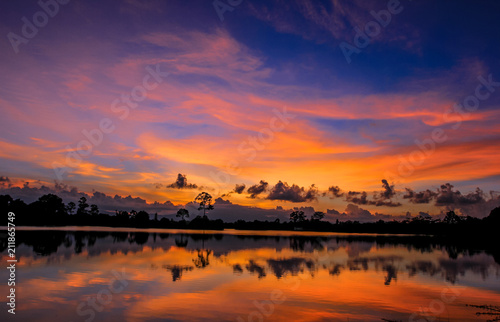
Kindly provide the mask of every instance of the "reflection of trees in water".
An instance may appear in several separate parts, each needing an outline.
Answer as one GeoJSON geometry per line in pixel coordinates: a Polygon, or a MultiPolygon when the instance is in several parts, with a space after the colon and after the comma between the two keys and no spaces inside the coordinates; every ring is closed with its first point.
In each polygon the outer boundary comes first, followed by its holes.
{"type": "Polygon", "coordinates": [[[480,275],[484,281],[488,276],[489,269],[496,266],[495,261],[490,257],[483,254],[476,257],[477,258],[465,257],[461,257],[457,259],[440,259],[437,264],[433,262],[423,260],[415,261],[407,265],[406,268],[410,277],[414,277],[417,273],[428,275],[432,277],[438,275],[442,277],[447,281],[453,284],[457,283],[459,276],[464,276],[469,271],[480,275]]]}
{"type": "MultiPolygon", "coordinates": [[[[54,252],[56,252],[59,247],[64,244],[68,244],[67,238],[65,232],[58,232],[57,234],[53,234],[49,236],[45,236],[44,241],[32,239],[26,242],[32,243],[34,253],[40,255],[48,255],[54,252]]],[[[35,237],[34,235],[30,237],[35,237]]]]}
{"type": "MultiPolygon", "coordinates": [[[[314,261],[309,259],[303,258],[293,257],[295,258],[279,259],[268,259],[266,262],[267,266],[278,279],[279,279],[288,274],[295,276],[307,270],[313,277],[316,269],[316,265],[314,261]]],[[[256,274],[258,278],[262,278],[266,276],[266,265],[258,264],[257,261],[250,259],[245,267],[249,273],[256,274]]],[[[244,271],[240,264],[233,264],[233,272],[240,274],[244,271]]]]}
{"type": "Polygon", "coordinates": [[[382,256],[360,257],[348,260],[347,266],[352,270],[361,270],[361,269],[365,271],[369,269],[369,263],[373,263],[375,269],[378,270],[382,264],[382,266],[389,264],[394,264],[395,262],[402,261],[404,257],[400,256],[389,255],[387,256],[382,256]]]}
{"type": "Polygon", "coordinates": [[[290,248],[295,251],[302,251],[304,250],[305,242],[307,241],[303,238],[296,238],[292,237],[291,239],[290,237],[290,248]]]}
{"type": "Polygon", "coordinates": [[[87,242],[88,246],[94,246],[97,239],[97,236],[95,234],[91,234],[88,236],[88,240],[87,242]]]}
{"type": "MultiPolygon", "coordinates": [[[[182,245],[186,240],[199,241],[215,240],[219,249],[223,247],[225,251],[232,250],[245,249],[248,245],[247,239],[259,244],[251,246],[256,249],[261,245],[269,246],[276,245],[283,247],[282,240],[288,240],[288,245],[291,249],[310,253],[316,250],[323,250],[327,245],[329,249],[349,246],[352,257],[357,256],[373,248],[383,248],[393,246],[405,247],[410,251],[418,251],[422,253],[431,253],[435,251],[445,250],[451,259],[483,253],[491,254],[500,265],[500,249],[494,245],[487,243],[483,243],[479,240],[467,240],[465,244],[454,241],[450,242],[444,238],[435,238],[427,236],[349,236],[339,235],[331,237],[305,236],[256,236],[213,234],[205,234],[197,233],[193,234],[173,234],[182,245]],[[233,242],[237,239],[243,242],[233,242]],[[226,244],[225,239],[229,239],[226,244]]],[[[118,232],[50,231],[26,231],[18,230],[16,234],[16,242],[30,246],[42,243],[50,244],[62,242],[66,236],[80,245],[76,248],[99,246],[103,247],[97,241],[111,236],[113,243],[122,243],[127,240],[129,244],[145,245],[154,243],[148,238],[149,232],[118,232]]],[[[169,233],[157,233],[162,241],[168,240],[169,233]]],[[[0,251],[5,251],[7,245],[4,240],[0,245],[0,251]]],[[[46,251],[53,249],[47,244],[46,251]]]]}
{"type": "Polygon", "coordinates": [[[460,251],[457,247],[451,245],[447,245],[446,247],[445,245],[445,249],[448,254],[449,257],[453,259],[457,259],[460,251]]]}
{"type": "Polygon", "coordinates": [[[177,247],[183,248],[187,247],[188,243],[188,239],[185,234],[181,234],[179,239],[179,237],[176,237],[175,239],[175,243],[177,247]]]}
{"type": "Polygon", "coordinates": [[[74,237],[74,253],[78,254],[82,253],[84,247],[92,248],[96,244],[97,240],[106,238],[111,234],[108,232],[89,232],[77,231],[75,232],[68,232],[68,235],[74,237]]]}
{"type": "MultiPolygon", "coordinates": [[[[446,244],[444,240],[433,239],[429,237],[399,236],[336,236],[332,237],[298,236],[231,236],[219,234],[174,234],[174,238],[169,240],[169,233],[158,233],[160,241],[154,242],[147,232],[96,232],[76,231],[72,232],[60,231],[26,231],[20,230],[16,232],[16,244],[30,246],[32,252],[26,256],[34,254],[45,256],[55,253],[60,249],[65,252],[57,256],[66,256],[71,253],[79,254],[86,250],[89,256],[97,256],[105,251],[113,255],[119,251],[126,255],[128,251],[137,252],[142,250],[144,245],[153,245],[167,252],[173,244],[183,248],[192,254],[193,268],[205,268],[215,258],[231,250],[276,246],[276,249],[286,249],[288,245],[291,249],[302,252],[288,258],[259,260],[248,258],[242,263],[231,263],[234,274],[241,274],[246,271],[262,279],[270,272],[279,279],[288,274],[292,275],[307,271],[312,275],[320,269],[325,269],[333,276],[340,275],[344,269],[355,270],[367,270],[371,268],[385,272],[384,282],[390,284],[402,272],[408,272],[409,278],[419,274],[431,276],[455,283],[469,271],[486,279],[492,268],[499,270],[500,252],[494,248],[484,251],[478,248],[452,244],[446,244]],[[448,256],[437,261],[423,260],[402,262],[403,258],[392,256],[359,256],[376,248],[392,248],[396,246],[423,253],[432,252],[445,252],[448,256]],[[307,256],[317,250],[324,251],[345,248],[349,255],[348,261],[341,263],[319,264],[316,260],[307,256]],[[204,245],[207,240],[212,240],[215,246],[208,250],[204,245]],[[197,246],[193,241],[201,241],[197,246]]],[[[21,248],[19,255],[26,255],[26,248],[21,248]]],[[[180,271],[176,280],[181,278],[182,273],[189,270],[185,269],[180,271]]],[[[6,243],[1,243],[2,251],[6,251],[6,243]]]]}
{"type": "Polygon", "coordinates": [[[382,264],[382,268],[387,274],[385,278],[385,284],[389,285],[392,280],[397,278],[398,270],[405,270],[410,278],[420,274],[427,275],[432,277],[436,276],[440,276],[445,280],[453,284],[458,281],[459,276],[464,276],[468,271],[480,275],[484,281],[488,276],[489,269],[492,267],[498,267],[492,257],[483,254],[475,257],[461,257],[457,259],[440,259],[437,264],[434,261],[424,260],[413,261],[405,266],[395,264],[403,261],[404,257],[394,256],[362,257],[350,260],[345,267],[336,263],[330,270],[330,275],[339,275],[342,269],[347,268],[350,270],[368,270],[370,262],[377,271],[382,264]]]}
{"type": "Polygon", "coordinates": [[[195,258],[194,257],[193,262],[197,268],[204,268],[210,264],[209,260],[209,256],[212,254],[212,250],[204,249],[197,249],[197,258],[195,258]]]}
{"type": "Polygon", "coordinates": [[[314,237],[312,238],[308,236],[291,236],[289,240],[289,244],[291,249],[295,251],[304,251],[307,247],[311,250],[315,250],[320,251],[324,249],[325,248],[324,244],[328,239],[325,237],[314,237]]]}
{"type": "Polygon", "coordinates": [[[240,264],[234,264],[233,267],[233,273],[239,275],[242,273],[243,273],[243,269],[240,264]]]}
{"type": "Polygon", "coordinates": [[[363,242],[351,243],[342,243],[341,241],[340,246],[341,244],[344,248],[349,258],[353,258],[358,257],[362,254],[365,253],[369,253],[376,244],[374,243],[363,242]]]}
{"type": "Polygon", "coordinates": [[[66,235],[64,238],[64,239],[63,243],[64,247],[69,248],[71,247],[73,242],[71,238],[69,237],[71,236],[66,235]]]}
{"type": "Polygon", "coordinates": [[[288,259],[281,259],[277,260],[275,259],[271,259],[267,260],[268,265],[278,279],[282,277],[286,274],[290,274],[293,276],[303,272],[304,272],[305,267],[313,276],[315,265],[313,261],[302,258],[290,258],[288,259]]]}
{"type": "MultiPolygon", "coordinates": [[[[168,271],[170,271],[172,275],[172,279],[174,282],[180,280],[184,272],[192,271],[195,268],[201,269],[207,267],[210,263],[210,256],[213,251],[208,249],[198,249],[196,258],[192,259],[194,266],[184,265],[162,265],[162,267],[168,271]]],[[[151,266],[152,270],[157,268],[156,264],[152,264],[151,266]]]]}
{"type": "Polygon", "coordinates": [[[85,245],[85,244],[82,237],[78,236],[75,236],[75,246],[74,251],[77,255],[78,254],[82,253],[82,250],[85,245]]]}
{"type": "Polygon", "coordinates": [[[476,312],[476,316],[477,316],[485,315],[491,318],[486,321],[489,322],[500,321],[500,306],[492,305],[480,305],[466,304],[467,307],[471,307],[480,310],[476,312]]]}
{"type": "Polygon", "coordinates": [[[172,277],[172,279],[174,282],[181,279],[183,272],[190,271],[194,270],[192,266],[171,265],[163,265],[162,267],[167,270],[171,271],[172,277]]]}
{"type": "Polygon", "coordinates": [[[384,284],[389,286],[393,279],[397,279],[398,268],[395,264],[396,262],[400,262],[404,260],[404,257],[391,255],[389,256],[360,257],[359,257],[348,260],[346,267],[340,264],[336,264],[329,270],[329,274],[336,276],[340,275],[342,270],[346,268],[352,271],[359,270],[368,271],[371,265],[377,272],[381,269],[386,272],[386,276],[384,278],[384,284]]]}
{"type": "Polygon", "coordinates": [[[439,259],[439,265],[444,272],[445,279],[453,284],[457,282],[459,276],[464,276],[467,271],[471,271],[477,274],[481,275],[483,280],[487,278],[489,269],[493,262],[491,259],[488,264],[488,258],[484,258],[480,261],[462,257],[456,260],[444,259],[439,259]]]}
{"type": "Polygon", "coordinates": [[[209,235],[205,235],[205,233],[202,234],[200,234],[195,235],[197,238],[202,240],[202,247],[201,249],[197,248],[197,257],[193,259],[192,260],[196,267],[199,268],[204,268],[210,264],[210,260],[209,258],[213,251],[209,249],[205,249],[205,241],[214,237],[219,240],[222,240],[222,234],[209,235]]]}
{"type": "Polygon", "coordinates": [[[329,270],[329,274],[335,276],[336,276],[340,275],[341,271],[344,267],[343,265],[339,264],[334,264],[329,270]]]}
{"type": "MultiPolygon", "coordinates": [[[[62,246],[68,248],[72,246],[73,242],[70,234],[63,231],[30,231],[16,230],[16,247],[22,244],[31,247],[33,254],[46,256],[56,252],[62,246]]],[[[7,238],[2,238],[1,248],[0,251],[4,252],[7,248],[7,238]]]]}
{"type": "Polygon", "coordinates": [[[409,277],[412,277],[418,274],[418,273],[422,273],[431,276],[431,277],[435,275],[440,272],[440,269],[433,262],[429,261],[421,260],[417,260],[419,261],[415,261],[408,265],[406,265],[406,269],[408,273],[409,277]]]}
{"type": "Polygon", "coordinates": [[[129,235],[128,240],[130,244],[135,243],[139,245],[143,245],[147,243],[149,238],[149,233],[145,232],[131,232],[129,235]]]}
{"type": "Polygon", "coordinates": [[[128,238],[128,232],[112,232],[111,235],[113,239],[113,242],[116,243],[125,242],[128,238]]]}
{"type": "MultiPolygon", "coordinates": [[[[202,242],[210,240],[216,237],[215,236],[214,234],[205,234],[195,233],[189,235],[192,240],[193,238],[193,241],[202,241],[202,242]]],[[[218,240],[221,240],[223,238],[219,236],[218,238],[221,238],[218,240]]]]}
{"type": "Polygon", "coordinates": [[[385,285],[390,285],[392,279],[397,279],[397,270],[393,265],[389,264],[383,267],[383,271],[384,269],[387,273],[386,277],[385,278],[385,285]]]}
{"type": "MultiPolygon", "coordinates": [[[[180,280],[184,272],[191,271],[195,268],[193,266],[185,265],[162,265],[161,268],[171,272],[173,282],[180,280]]],[[[151,269],[156,270],[159,268],[158,265],[154,264],[151,264],[151,269]]]]}
{"type": "MultiPolygon", "coordinates": [[[[415,261],[403,266],[404,256],[386,256],[360,257],[348,260],[346,264],[319,265],[315,260],[311,259],[294,257],[286,259],[268,259],[265,265],[260,264],[255,260],[250,259],[245,267],[248,272],[252,274],[256,274],[258,278],[262,278],[266,276],[266,270],[269,269],[278,279],[288,274],[293,276],[306,271],[314,277],[315,272],[321,268],[327,270],[331,276],[339,276],[343,270],[347,269],[351,271],[367,271],[371,269],[385,272],[384,281],[384,285],[391,285],[392,281],[397,279],[398,275],[398,271],[406,270],[410,278],[418,274],[434,276],[438,274],[444,279],[452,283],[456,283],[459,276],[463,276],[468,271],[479,274],[485,279],[487,278],[489,269],[496,265],[492,258],[484,255],[480,258],[460,258],[456,260],[450,259],[442,259],[436,264],[430,261],[415,261]]],[[[233,273],[238,274],[244,273],[242,264],[233,264],[233,273]]]]}
{"type": "Polygon", "coordinates": [[[254,260],[250,260],[248,264],[246,265],[246,269],[251,273],[255,273],[257,274],[259,279],[266,276],[265,268],[257,264],[254,260]]]}

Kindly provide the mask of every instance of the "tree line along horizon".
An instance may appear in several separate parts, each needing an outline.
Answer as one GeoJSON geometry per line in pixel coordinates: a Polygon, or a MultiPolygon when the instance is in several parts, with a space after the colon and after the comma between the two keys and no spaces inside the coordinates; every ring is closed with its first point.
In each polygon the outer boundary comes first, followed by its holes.
{"type": "MultiPolygon", "coordinates": [[[[97,204],[87,204],[87,198],[83,196],[78,200],[78,205],[72,201],[66,204],[59,196],[51,193],[43,195],[29,205],[20,199],[14,199],[9,195],[0,195],[0,206],[4,213],[13,211],[16,215],[16,221],[22,225],[62,225],[66,224],[85,225],[91,225],[100,224],[112,226],[130,226],[141,227],[156,226],[170,228],[193,228],[206,227],[218,229],[223,228],[228,225],[220,219],[211,220],[206,216],[207,211],[214,210],[213,198],[208,192],[202,192],[194,198],[194,203],[198,204],[198,211],[203,210],[203,216],[198,215],[189,222],[185,219],[190,217],[189,211],[184,208],[179,208],[175,216],[181,220],[177,221],[164,217],[159,220],[156,212],[150,220],[150,214],[144,210],[137,211],[133,209],[129,212],[122,210],[115,210],[115,215],[101,213],[97,204]]],[[[460,216],[449,210],[443,220],[420,216],[400,221],[389,221],[379,220],[373,223],[381,225],[391,223],[428,225],[433,224],[466,224],[477,225],[488,221],[500,222],[500,206],[491,211],[490,215],[482,219],[469,216],[460,216]]],[[[282,223],[279,218],[271,222],[267,221],[261,221],[275,228],[281,224],[292,224],[292,229],[303,228],[317,228],[322,224],[325,228],[327,224],[333,225],[328,221],[323,221],[326,213],[319,211],[315,211],[308,220],[303,210],[293,210],[289,215],[290,220],[282,223]]],[[[341,222],[337,218],[335,225],[365,225],[371,223],[362,223],[350,220],[341,222]]],[[[236,226],[246,223],[242,218],[235,222],[236,226]]],[[[254,223],[259,221],[254,219],[254,223]]]]}

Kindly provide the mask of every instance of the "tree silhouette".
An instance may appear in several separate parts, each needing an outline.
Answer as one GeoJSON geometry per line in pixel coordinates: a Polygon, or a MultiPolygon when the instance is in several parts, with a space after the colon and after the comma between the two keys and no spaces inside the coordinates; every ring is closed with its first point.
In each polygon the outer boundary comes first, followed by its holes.
{"type": "Polygon", "coordinates": [[[97,205],[93,204],[90,207],[90,214],[96,216],[94,215],[99,215],[99,210],[97,205]]]}
{"type": "Polygon", "coordinates": [[[306,218],[304,212],[302,211],[293,211],[290,215],[290,219],[295,223],[305,221],[306,218]]]}
{"type": "Polygon", "coordinates": [[[121,224],[127,224],[129,221],[129,217],[130,217],[128,212],[126,211],[121,211],[115,210],[116,214],[117,221],[121,224]]]}
{"type": "Polygon", "coordinates": [[[448,224],[456,224],[460,222],[461,220],[461,218],[457,215],[456,215],[454,211],[449,211],[446,215],[446,216],[443,221],[448,224]]]}
{"type": "Polygon", "coordinates": [[[199,206],[198,210],[202,210],[203,208],[204,214],[204,218],[206,215],[206,211],[209,210],[213,210],[214,208],[212,204],[212,196],[206,192],[202,192],[195,198],[194,202],[199,204],[199,206]]]}
{"type": "Polygon", "coordinates": [[[9,195],[0,195],[0,206],[2,210],[5,209],[5,211],[7,210],[9,205],[13,200],[13,198],[9,195]]]}
{"type": "Polygon", "coordinates": [[[67,214],[66,212],[66,208],[61,198],[56,195],[52,194],[47,194],[42,196],[35,202],[31,204],[32,208],[37,209],[37,213],[38,211],[42,217],[62,216],[67,214]]]}
{"type": "MultiPolygon", "coordinates": [[[[214,209],[210,194],[203,192],[196,197],[195,202],[199,204],[199,210],[204,209],[204,215],[197,216],[188,223],[184,220],[189,212],[184,213],[184,209],[179,209],[178,215],[183,221],[177,221],[163,217],[159,222],[155,213],[154,219],[150,221],[148,212],[133,210],[129,213],[123,210],[116,210],[115,216],[104,213],[99,213],[99,208],[93,204],[90,208],[85,197],[80,198],[77,206],[73,201],[65,205],[60,197],[54,194],[48,194],[44,195],[34,202],[27,204],[20,199],[14,199],[8,195],[0,195],[0,210],[4,212],[14,212],[19,220],[16,225],[47,226],[70,226],[75,225],[121,227],[126,227],[169,228],[210,229],[221,230],[225,228],[259,230],[264,229],[351,232],[376,233],[407,233],[445,235],[455,238],[467,235],[489,240],[495,238],[500,222],[500,207],[493,209],[488,217],[481,219],[475,217],[458,215],[453,211],[449,211],[443,220],[429,220],[428,216],[408,217],[401,222],[394,220],[362,223],[350,220],[341,222],[337,219],[335,224],[324,220],[325,214],[321,212],[316,212],[307,220],[305,214],[297,208],[290,215],[290,221],[282,222],[278,219],[271,221],[251,221],[239,220],[234,223],[226,223],[221,220],[209,220],[205,211],[214,209]],[[72,216],[77,207],[77,216],[72,216]]],[[[496,258],[500,260],[500,253],[496,252],[496,258]]],[[[0,240],[0,252],[3,244],[0,240]]],[[[492,242],[488,247],[494,247],[492,242]]]]}
{"type": "Polygon", "coordinates": [[[89,203],[88,205],[87,200],[85,197],[81,197],[78,202],[78,206],[77,215],[84,215],[88,214],[87,208],[89,207],[89,203]]]}
{"type": "MultiPolygon", "coordinates": [[[[149,220],[149,215],[146,211],[142,211],[136,212],[134,210],[134,214],[132,216],[133,220],[134,220],[136,225],[139,226],[144,226],[148,224],[149,220]]],[[[131,213],[132,215],[132,212],[131,213]]]]}
{"type": "Polygon", "coordinates": [[[76,208],[76,204],[73,202],[69,202],[67,206],[66,205],[66,209],[69,215],[73,215],[73,213],[76,208]]]}
{"type": "Polygon", "coordinates": [[[316,221],[321,221],[325,216],[324,212],[318,211],[319,212],[315,212],[311,217],[311,220],[316,221]]]}
{"type": "Polygon", "coordinates": [[[185,218],[183,217],[189,217],[189,211],[186,209],[182,208],[177,211],[176,217],[181,217],[181,220],[184,221],[185,221],[185,218]]]}

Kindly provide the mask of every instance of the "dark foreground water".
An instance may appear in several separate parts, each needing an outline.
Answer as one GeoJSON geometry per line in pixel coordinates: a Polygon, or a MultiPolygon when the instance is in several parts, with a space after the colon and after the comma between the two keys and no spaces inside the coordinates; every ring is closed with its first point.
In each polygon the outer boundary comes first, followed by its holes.
{"type": "MultiPolygon", "coordinates": [[[[145,232],[107,229],[97,232],[66,228],[54,231],[17,231],[16,298],[16,316],[7,313],[8,306],[4,303],[0,311],[0,320],[33,321],[232,321],[380,321],[463,321],[496,319],[497,315],[476,314],[495,312],[469,305],[500,305],[500,260],[482,249],[465,249],[436,243],[425,237],[408,236],[404,237],[342,234],[305,234],[291,236],[281,232],[188,232],[161,230],[145,232]]],[[[4,302],[11,288],[7,286],[9,271],[4,269],[0,271],[0,291],[4,302]]],[[[1,238],[2,262],[7,266],[6,238],[1,238]]]]}

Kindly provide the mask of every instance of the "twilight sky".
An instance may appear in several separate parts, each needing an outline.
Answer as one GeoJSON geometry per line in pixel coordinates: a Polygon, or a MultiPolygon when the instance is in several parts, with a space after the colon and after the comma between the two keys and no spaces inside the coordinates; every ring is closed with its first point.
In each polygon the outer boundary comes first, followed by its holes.
{"type": "Polygon", "coordinates": [[[44,0],[5,2],[0,3],[0,33],[4,35],[0,44],[0,192],[30,200],[50,191],[66,196],[65,202],[85,194],[105,210],[134,207],[169,214],[192,200],[202,190],[218,198],[214,217],[253,219],[280,214],[285,217],[292,207],[328,212],[328,217],[371,219],[422,213],[437,215],[449,209],[481,217],[500,204],[500,89],[499,32],[500,4],[496,1],[454,1],[226,0],[112,1],[44,0]]]}

